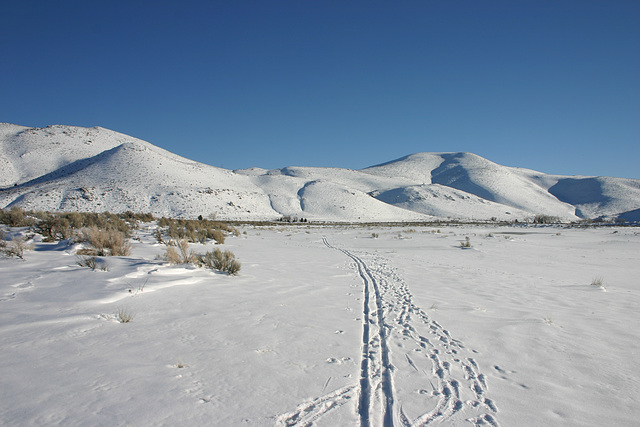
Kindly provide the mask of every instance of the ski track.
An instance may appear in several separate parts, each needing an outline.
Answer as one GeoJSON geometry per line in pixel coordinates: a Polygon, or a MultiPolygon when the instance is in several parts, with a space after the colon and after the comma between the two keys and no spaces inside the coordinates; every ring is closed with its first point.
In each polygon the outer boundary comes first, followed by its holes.
{"type": "Polygon", "coordinates": [[[494,401],[487,397],[488,388],[486,378],[468,349],[423,310],[413,303],[413,297],[404,281],[396,274],[385,259],[370,254],[369,264],[353,252],[333,246],[323,235],[323,242],[326,247],[340,251],[352,260],[356,270],[363,281],[363,315],[362,352],[359,383],[338,389],[323,396],[301,404],[293,411],[277,417],[276,426],[310,426],[330,411],[340,407],[354,398],[358,399],[357,409],[361,427],[378,426],[392,426],[415,427],[448,422],[467,422],[475,426],[499,427],[496,417],[498,409],[494,401]],[[409,416],[402,407],[401,396],[397,396],[393,382],[398,366],[408,370],[404,374],[416,378],[426,386],[415,393],[425,394],[425,413],[409,416]]]}

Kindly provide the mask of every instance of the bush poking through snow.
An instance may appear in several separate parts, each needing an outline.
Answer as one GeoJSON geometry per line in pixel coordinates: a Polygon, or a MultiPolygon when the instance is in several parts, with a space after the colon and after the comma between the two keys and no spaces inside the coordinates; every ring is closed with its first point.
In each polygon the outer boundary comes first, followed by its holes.
{"type": "Polygon", "coordinates": [[[12,257],[17,257],[24,260],[24,250],[33,250],[33,245],[27,244],[25,238],[21,236],[14,236],[8,243],[4,239],[0,239],[0,252],[7,256],[12,257]]]}
{"type": "Polygon", "coordinates": [[[222,230],[216,229],[217,230],[212,230],[210,234],[212,238],[216,241],[216,244],[224,244],[225,240],[225,235],[222,230]]]}
{"type": "Polygon", "coordinates": [[[174,242],[170,242],[173,244],[166,248],[166,251],[163,258],[165,260],[172,264],[187,264],[192,263],[197,261],[197,257],[193,251],[189,249],[189,244],[187,240],[183,239],[174,242]]]}
{"type": "Polygon", "coordinates": [[[465,241],[463,241],[460,243],[460,247],[465,249],[470,248],[472,247],[470,241],[470,239],[467,235],[467,237],[465,237],[465,241]]]}
{"type": "Polygon", "coordinates": [[[592,286],[600,287],[601,289],[606,290],[605,285],[604,287],[604,282],[603,278],[598,276],[593,279],[591,283],[592,286]]]}
{"type": "Polygon", "coordinates": [[[126,238],[124,233],[115,229],[101,229],[95,226],[93,226],[82,230],[82,239],[91,245],[94,249],[84,249],[77,252],[81,255],[116,256],[126,256],[130,254],[131,250],[131,245],[126,238]]]}
{"type": "Polygon", "coordinates": [[[213,251],[209,251],[202,255],[196,255],[193,251],[189,249],[189,244],[187,240],[181,239],[176,242],[172,241],[166,249],[164,256],[162,258],[172,264],[182,264],[197,263],[201,266],[227,273],[230,275],[236,275],[240,269],[241,265],[235,258],[234,254],[227,250],[224,252],[217,248],[213,251]]]}
{"type": "Polygon", "coordinates": [[[161,258],[171,264],[181,264],[181,258],[177,250],[172,246],[168,246],[165,250],[164,254],[161,258]]]}
{"type": "Polygon", "coordinates": [[[197,258],[193,251],[189,250],[189,244],[187,240],[182,239],[176,242],[176,247],[178,248],[181,259],[184,264],[195,262],[197,258]]]}
{"type": "Polygon", "coordinates": [[[157,228],[153,233],[154,236],[159,244],[166,244],[166,243],[163,238],[161,229],[159,228],[157,228]]]}
{"type": "Polygon", "coordinates": [[[74,235],[74,230],[71,223],[68,219],[58,215],[49,215],[45,216],[43,215],[44,218],[35,226],[36,231],[41,234],[47,242],[53,242],[58,240],[69,239],[74,235]]]}
{"type": "Polygon", "coordinates": [[[98,259],[94,256],[84,256],[80,255],[76,257],[76,261],[79,266],[84,267],[90,268],[90,269],[95,271],[97,267],[97,263],[96,259],[98,259]]]}
{"type": "Polygon", "coordinates": [[[108,271],[108,264],[104,261],[94,256],[85,256],[79,255],[75,258],[77,259],[77,264],[82,267],[86,267],[91,269],[93,272],[97,269],[104,271],[108,271]]]}
{"type": "Polygon", "coordinates": [[[134,318],[135,314],[129,310],[125,308],[118,308],[118,309],[115,316],[116,320],[121,323],[127,323],[131,322],[134,318]]]}
{"type": "Polygon", "coordinates": [[[236,275],[239,271],[242,265],[235,259],[235,255],[231,252],[227,250],[223,252],[217,248],[213,251],[209,251],[200,256],[200,261],[205,267],[224,272],[230,275],[236,275]]]}

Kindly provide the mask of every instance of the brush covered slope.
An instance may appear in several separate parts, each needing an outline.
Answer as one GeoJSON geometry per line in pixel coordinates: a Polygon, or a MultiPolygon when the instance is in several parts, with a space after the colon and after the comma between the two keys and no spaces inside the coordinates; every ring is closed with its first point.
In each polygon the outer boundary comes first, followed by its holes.
{"type": "Polygon", "coordinates": [[[31,128],[9,124],[0,124],[0,208],[19,207],[32,210],[71,211],[149,212],[157,216],[193,218],[214,215],[221,219],[253,220],[274,219],[284,216],[301,217],[316,220],[358,222],[381,221],[425,221],[437,219],[472,220],[526,220],[538,215],[546,215],[569,221],[581,218],[618,217],[633,221],[640,220],[640,180],[624,178],[550,175],[526,169],[502,166],[470,153],[417,153],[383,164],[360,170],[313,167],[288,167],[272,170],[256,168],[230,171],[183,158],[139,139],[98,127],[88,128],[55,125],[44,128],[31,128]]]}

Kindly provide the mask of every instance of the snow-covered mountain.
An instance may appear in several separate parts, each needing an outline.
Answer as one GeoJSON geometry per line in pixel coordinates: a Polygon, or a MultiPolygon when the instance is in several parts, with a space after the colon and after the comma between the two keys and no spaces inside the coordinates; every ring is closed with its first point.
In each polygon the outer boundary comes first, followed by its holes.
{"type": "Polygon", "coordinates": [[[606,216],[640,221],[640,180],[617,178],[550,175],[525,169],[502,166],[470,153],[417,153],[383,164],[357,171],[337,168],[294,167],[272,170],[256,168],[231,171],[188,160],[141,140],[99,127],[89,128],[56,125],[43,128],[32,128],[0,123],[0,209],[16,206],[32,210],[71,211],[152,212],[155,216],[191,217],[216,215],[220,219],[273,219],[283,216],[302,217],[315,220],[354,221],[413,221],[440,219],[486,219],[521,220],[541,214],[555,216],[565,220],[606,216]]]}

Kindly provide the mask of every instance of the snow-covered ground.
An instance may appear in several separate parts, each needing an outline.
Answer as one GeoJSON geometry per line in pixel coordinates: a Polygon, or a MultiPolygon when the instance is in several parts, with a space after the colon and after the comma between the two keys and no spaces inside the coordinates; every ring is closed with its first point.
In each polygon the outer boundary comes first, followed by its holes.
{"type": "MultiPolygon", "coordinates": [[[[636,228],[585,229],[496,227],[334,227],[307,226],[243,227],[240,237],[229,237],[222,247],[235,253],[243,267],[236,278],[191,266],[171,266],[155,258],[165,250],[152,237],[149,223],[138,231],[131,256],[106,258],[108,272],[77,266],[73,245],[37,242],[23,259],[0,257],[0,379],[0,424],[7,426],[42,425],[133,425],[137,426],[180,425],[268,426],[277,425],[378,425],[635,426],[640,418],[640,311],[640,231],[636,228]],[[131,323],[119,323],[114,316],[120,310],[135,315],[131,323]],[[605,288],[590,283],[600,277],[605,288]],[[470,249],[459,247],[469,237],[470,249]]],[[[213,246],[191,245],[201,253],[213,246]]]]}

